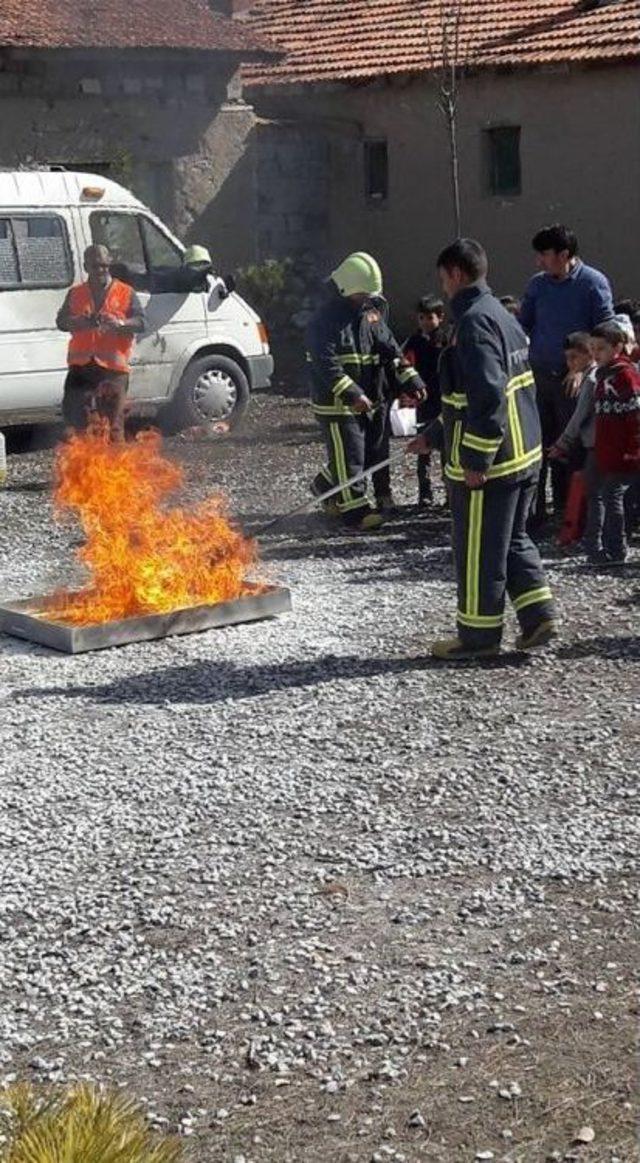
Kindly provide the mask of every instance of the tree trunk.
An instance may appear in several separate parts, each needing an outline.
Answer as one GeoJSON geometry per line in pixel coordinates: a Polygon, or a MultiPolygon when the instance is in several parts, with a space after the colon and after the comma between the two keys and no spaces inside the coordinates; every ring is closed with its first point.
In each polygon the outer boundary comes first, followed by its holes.
{"type": "Polygon", "coordinates": [[[455,107],[449,106],[447,113],[447,119],[449,134],[450,172],[455,232],[457,238],[461,236],[461,210],[459,176],[459,162],[457,142],[457,127],[455,107]]]}

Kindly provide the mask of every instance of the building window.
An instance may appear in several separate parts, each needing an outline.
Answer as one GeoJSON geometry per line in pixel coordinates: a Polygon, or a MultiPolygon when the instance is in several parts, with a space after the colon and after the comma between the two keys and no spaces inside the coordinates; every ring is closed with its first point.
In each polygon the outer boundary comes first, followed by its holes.
{"type": "Polygon", "coordinates": [[[365,184],[365,196],[367,201],[378,204],[385,202],[388,197],[389,175],[388,152],[386,140],[369,140],[364,143],[365,184]]]}
{"type": "Polygon", "coordinates": [[[484,131],[487,182],[488,192],[493,195],[511,196],[521,194],[521,169],[520,146],[521,130],[519,126],[501,126],[484,131]]]}

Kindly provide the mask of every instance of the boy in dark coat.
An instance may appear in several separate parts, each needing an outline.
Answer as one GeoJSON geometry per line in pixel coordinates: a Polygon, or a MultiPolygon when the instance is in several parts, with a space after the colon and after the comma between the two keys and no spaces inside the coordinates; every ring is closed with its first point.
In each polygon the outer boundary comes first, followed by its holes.
{"type": "MultiPolygon", "coordinates": [[[[422,297],[417,305],[418,329],[407,340],[403,349],[405,357],[411,365],[415,367],[427,388],[428,396],[417,406],[417,420],[420,430],[430,425],[441,413],[441,397],[438,370],[440,357],[448,341],[447,329],[444,324],[445,308],[442,300],[431,296],[422,297]]],[[[419,492],[418,504],[421,508],[433,503],[433,490],[431,478],[431,452],[417,456],[417,469],[419,492]]]]}

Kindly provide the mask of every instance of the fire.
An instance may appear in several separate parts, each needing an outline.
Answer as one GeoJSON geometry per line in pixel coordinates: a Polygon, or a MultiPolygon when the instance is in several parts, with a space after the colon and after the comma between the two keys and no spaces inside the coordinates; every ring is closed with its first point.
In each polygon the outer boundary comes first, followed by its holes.
{"type": "Polygon", "coordinates": [[[183,469],[162,455],[160,434],[153,431],[142,432],[130,443],[110,443],[108,424],[99,420],[89,431],[72,435],[56,452],[54,501],[57,513],[72,512],[80,521],[87,540],[77,555],[89,572],[89,582],[80,590],[57,592],[46,610],[49,616],[74,625],[93,624],[235,599],[258,588],[247,581],[247,573],[257,560],[256,546],[229,523],[223,498],[217,494],[188,507],[171,507],[167,501],[184,483],[183,469]]]}

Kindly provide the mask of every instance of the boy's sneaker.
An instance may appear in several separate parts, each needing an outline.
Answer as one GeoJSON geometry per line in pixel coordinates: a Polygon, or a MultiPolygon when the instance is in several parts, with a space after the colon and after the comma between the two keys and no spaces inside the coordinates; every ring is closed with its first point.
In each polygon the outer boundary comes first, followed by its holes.
{"type": "Polygon", "coordinates": [[[463,643],[458,637],[435,641],[431,647],[431,656],[443,661],[467,661],[495,657],[500,654],[500,645],[495,645],[484,647],[472,647],[463,643]]]}
{"type": "Polygon", "coordinates": [[[591,566],[605,568],[610,567],[623,566],[626,562],[626,554],[618,557],[611,555],[604,550],[601,550],[595,553],[591,553],[587,555],[587,564],[591,566]]]}
{"type": "Polygon", "coordinates": [[[519,635],[516,640],[516,649],[523,651],[527,651],[540,648],[546,646],[553,640],[558,637],[559,631],[558,624],[554,619],[549,619],[541,622],[531,631],[519,635]]]}

